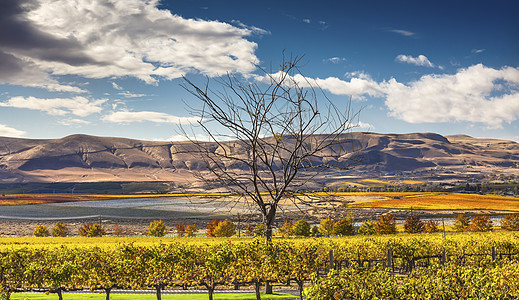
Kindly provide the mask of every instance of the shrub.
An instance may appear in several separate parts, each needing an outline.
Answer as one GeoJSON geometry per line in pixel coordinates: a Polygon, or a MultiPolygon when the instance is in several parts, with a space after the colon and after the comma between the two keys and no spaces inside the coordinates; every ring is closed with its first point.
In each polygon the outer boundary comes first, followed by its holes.
{"type": "Polygon", "coordinates": [[[351,217],[347,217],[349,218],[342,219],[334,223],[333,228],[333,234],[336,235],[342,236],[353,235],[354,233],[353,219],[351,217]]]}
{"type": "Polygon", "coordinates": [[[468,231],[477,232],[487,232],[492,230],[492,221],[491,221],[489,216],[475,216],[477,217],[473,217],[471,221],[469,226],[467,228],[468,231]]]}
{"type": "Polygon", "coordinates": [[[519,214],[509,214],[504,217],[501,222],[501,228],[508,231],[518,231],[519,229],[519,214]]]}
{"type": "Polygon", "coordinates": [[[116,236],[122,236],[128,233],[122,228],[118,225],[116,225],[114,229],[113,235],[114,234],[116,236]]]}
{"type": "Polygon", "coordinates": [[[428,221],[424,222],[424,232],[427,233],[432,233],[439,232],[440,230],[438,227],[438,223],[434,220],[426,220],[428,221]]]}
{"type": "Polygon", "coordinates": [[[68,229],[64,224],[60,222],[56,222],[55,226],[54,227],[51,232],[52,236],[57,237],[66,237],[68,234],[68,229]]]}
{"type": "Polygon", "coordinates": [[[364,235],[371,235],[375,234],[374,221],[370,219],[367,219],[363,221],[359,229],[359,234],[364,235]]]}
{"type": "Polygon", "coordinates": [[[301,236],[310,236],[310,225],[306,220],[302,219],[294,223],[291,233],[292,235],[301,236]]]}
{"type": "Polygon", "coordinates": [[[234,235],[235,233],[235,226],[231,220],[226,219],[223,221],[218,223],[218,224],[214,230],[214,236],[217,237],[230,237],[234,235]]]}
{"type": "Polygon", "coordinates": [[[292,234],[292,230],[294,223],[293,225],[293,221],[289,220],[286,220],[283,225],[284,226],[280,227],[278,232],[283,236],[286,237],[292,234]]]}
{"type": "Polygon", "coordinates": [[[248,237],[254,236],[254,227],[252,226],[253,225],[247,224],[245,228],[245,236],[250,236],[248,237]]]}
{"type": "Polygon", "coordinates": [[[375,232],[378,234],[392,234],[396,233],[396,225],[394,217],[392,214],[385,214],[380,217],[374,225],[375,232]]]}
{"type": "Polygon", "coordinates": [[[455,219],[453,226],[454,231],[458,232],[462,232],[465,231],[468,227],[470,223],[470,219],[469,217],[465,217],[463,214],[460,214],[456,216],[455,219]]]}
{"type": "Polygon", "coordinates": [[[329,236],[333,234],[334,234],[334,223],[330,218],[326,218],[321,220],[318,228],[318,232],[322,235],[325,236],[329,236]]]}
{"type": "Polygon", "coordinates": [[[46,237],[50,235],[50,233],[46,226],[42,225],[39,225],[34,229],[33,234],[34,236],[39,237],[46,237]]]}
{"type": "Polygon", "coordinates": [[[189,224],[185,226],[185,232],[186,230],[185,236],[188,237],[193,237],[196,233],[198,231],[196,227],[196,224],[189,224]]]}
{"type": "Polygon", "coordinates": [[[177,224],[175,228],[176,228],[176,232],[178,237],[183,237],[186,233],[186,229],[184,224],[177,224]]]}
{"type": "Polygon", "coordinates": [[[218,219],[213,219],[206,227],[207,230],[206,233],[208,237],[215,237],[214,232],[215,229],[221,221],[218,219]]]}
{"type": "Polygon", "coordinates": [[[408,218],[407,216],[404,226],[404,231],[411,234],[416,233],[420,233],[424,231],[425,230],[425,226],[418,216],[409,216],[408,218]]]}
{"type": "Polygon", "coordinates": [[[254,227],[252,233],[254,237],[265,237],[266,235],[266,225],[262,223],[254,227]]]}
{"type": "Polygon", "coordinates": [[[81,236],[92,237],[98,237],[102,236],[106,233],[104,229],[100,224],[94,223],[84,223],[79,229],[79,233],[81,236]]]}
{"type": "Polygon", "coordinates": [[[162,237],[169,231],[166,226],[164,222],[161,220],[156,220],[152,221],[147,229],[146,234],[149,236],[162,237]]]}

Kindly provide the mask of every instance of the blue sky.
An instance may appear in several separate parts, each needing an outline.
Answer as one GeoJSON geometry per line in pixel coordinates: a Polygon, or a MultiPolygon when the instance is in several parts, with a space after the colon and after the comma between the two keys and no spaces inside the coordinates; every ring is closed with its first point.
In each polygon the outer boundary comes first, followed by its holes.
{"type": "Polygon", "coordinates": [[[322,88],[331,100],[343,107],[351,96],[355,110],[362,109],[356,130],[386,133],[435,132],[444,135],[455,134],[519,140],[519,1],[210,1],[192,0],[177,1],[129,0],[7,0],[0,3],[0,136],[36,138],[58,138],[77,133],[155,140],[179,139],[178,124],[192,122],[186,105],[196,105],[197,101],[180,87],[182,74],[198,83],[231,72],[248,76],[261,74],[255,64],[268,69],[279,64],[282,53],[304,55],[302,73],[322,88]]]}

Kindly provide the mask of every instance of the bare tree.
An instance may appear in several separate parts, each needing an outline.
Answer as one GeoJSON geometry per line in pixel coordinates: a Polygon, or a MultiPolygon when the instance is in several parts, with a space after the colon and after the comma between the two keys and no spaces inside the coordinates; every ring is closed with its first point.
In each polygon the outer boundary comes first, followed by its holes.
{"type": "Polygon", "coordinates": [[[209,81],[201,87],[186,78],[183,87],[202,102],[199,109],[191,108],[193,115],[199,118],[197,126],[210,138],[208,142],[192,139],[196,147],[191,147],[191,153],[203,159],[205,165],[198,177],[206,181],[215,183],[233,193],[251,201],[263,217],[263,221],[266,226],[267,242],[271,241],[273,223],[280,206],[280,201],[290,199],[297,205],[305,205],[315,200],[316,193],[303,192],[307,186],[330,168],[349,168],[353,145],[347,134],[353,126],[352,120],[358,116],[350,113],[350,100],[346,99],[345,108],[341,110],[331,102],[317,85],[302,75],[298,66],[301,57],[287,59],[283,58],[280,70],[275,73],[260,69],[264,75],[247,79],[231,74],[219,79],[217,91],[209,87],[209,81]]]}

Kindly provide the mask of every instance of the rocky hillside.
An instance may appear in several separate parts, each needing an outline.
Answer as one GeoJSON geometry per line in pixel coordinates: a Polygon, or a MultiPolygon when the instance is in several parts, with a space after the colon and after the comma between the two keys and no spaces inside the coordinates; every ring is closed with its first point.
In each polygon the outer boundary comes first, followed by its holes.
{"type": "MultiPolygon", "coordinates": [[[[0,137],[0,182],[55,182],[66,181],[70,182],[123,181],[179,181],[188,179],[186,170],[203,168],[200,158],[189,151],[190,144],[186,142],[156,142],[117,138],[82,135],[73,135],[59,139],[40,140],[0,137]]],[[[344,164],[355,161],[354,171],[367,175],[404,171],[436,169],[458,169],[470,166],[494,170],[519,170],[519,144],[511,141],[488,139],[478,139],[462,135],[446,136],[430,133],[397,134],[351,133],[347,137],[354,152],[345,156],[335,163],[344,164]]],[[[224,146],[226,150],[239,153],[244,152],[239,143],[227,142],[224,146]]],[[[207,143],[209,151],[223,151],[219,145],[207,143]]]]}

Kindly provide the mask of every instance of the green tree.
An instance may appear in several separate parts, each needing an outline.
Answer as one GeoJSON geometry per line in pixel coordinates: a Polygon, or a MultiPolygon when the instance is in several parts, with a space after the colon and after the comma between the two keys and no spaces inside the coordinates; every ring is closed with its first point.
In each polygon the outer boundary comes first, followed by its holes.
{"type": "Polygon", "coordinates": [[[363,221],[359,229],[359,234],[362,235],[372,235],[376,233],[375,231],[374,222],[374,221],[370,219],[367,219],[363,221]]]}
{"type": "Polygon", "coordinates": [[[470,218],[468,217],[466,217],[462,214],[458,214],[455,218],[453,226],[454,231],[458,232],[462,232],[466,230],[470,224],[470,218]]]}
{"type": "Polygon", "coordinates": [[[416,233],[420,233],[424,232],[425,228],[425,225],[423,221],[421,221],[419,216],[409,216],[408,218],[407,216],[404,226],[404,231],[411,234],[416,233]]]}
{"type": "Polygon", "coordinates": [[[148,236],[163,237],[168,231],[168,230],[165,224],[162,220],[156,220],[152,221],[147,229],[146,233],[148,236]]]}
{"type": "Polygon", "coordinates": [[[266,233],[266,228],[265,224],[261,223],[261,224],[256,225],[253,229],[252,233],[254,237],[265,237],[266,233]]]}
{"type": "Polygon", "coordinates": [[[387,214],[380,216],[380,217],[374,225],[375,232],[378,234],[393,234],[397,232],[396,229],[396,225],[394,217],[392,214],[387,214]]]}
{"type": "Polygon", "coordinates": [[[326,218],[321,220],[318,229],[318,231],[321,235],[326,236],[332,236],[330,235],[334,234],[334,223],[330,218],[326,218]]]}
{"type": "Polygon", "coordinates": [[[354,235],[354,229],[353,218],[349,217],[342,219],[334,223],[333,228],[333,234],[336,235],[343,236],[354,235]]]}
{"type": "Polygon", "coordinates": [[[303,219],[296,221],[292,229],[292,235],[299,236],[310,236],[310,224],[305,220],[303,219]]]}
{"type": "Polygon", "coordinates": [[[232,221],[226,219],[223,221],[218,223],[218,224],[214,230],[214,236],[217,237],[230,237],[234,235],[236,231],[235,230],[235,226],[232,221]]]}
{"type": "Polygon", "coordinates": [[[104,229],[100,224],[96,223],[85,223],[80,227],[78,232],[81,236],[90,237],[100,237],[104,235],[106,233],[104,229]]]}
{"type": "Polygon", "coordinates": [[[34,236],[39,237],[46,237],[50,235],[50,233],[46,226],[42,225],[39,225],[34,229],[33,234],[34,236]]]}
{"type": "Polygon", "coordinates": [[[66,237],[68,234],[68,230],[66,226],[62,223],[58,221],[53,228],[51,234],[52,232],[52,236],[57,237],[66,237]]]}

